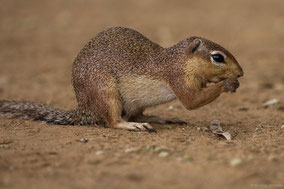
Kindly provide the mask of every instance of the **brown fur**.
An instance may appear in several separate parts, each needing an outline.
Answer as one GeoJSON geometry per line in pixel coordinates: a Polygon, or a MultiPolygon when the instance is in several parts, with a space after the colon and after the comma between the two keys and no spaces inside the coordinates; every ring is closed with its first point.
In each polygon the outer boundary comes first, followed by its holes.
{"type": "Polygon", "coordinates": [[[136,31],[128,28],[119,27],[115,27],[99,33],[96,37],[90,40],[80,52],[74,62],[72,73],[72,81],[78,104],[77,110],[71,111],[56,110],[40,105],[34,106],[29,102],[28,110],[33,113],[27,113],[26,103],[18,103],[10,101],[0,101],[0,115],[8,115],[29,119],[46,121],[57,124],[96,124],[119,128],[123,128],[131,130],[153,131],[152,127],[146,123],[126,122],[129,120],[134,120],[143,118],[142,114],[145,108],[168,102],[177,98],[183,103],[186,108],[193,109],[206,105],[218,97],[222,92],[226,92],[223,82],[218,82],[207,87],[203,88],[209,80],[217,80],[229,78],[236,78],[243,75],[243,71],[238,63],[231,53],[219,45],[203,38],[197,37],[188,38],[169,48],[164,48],[154,43],[136,31]],[[210,51],[220,51],[227,56],[226,60],[227,64],[223,66],[217,66],[211,63],[210,58],[210,51]],[[47,120],[47,115],[53,115],[47,120]]]}

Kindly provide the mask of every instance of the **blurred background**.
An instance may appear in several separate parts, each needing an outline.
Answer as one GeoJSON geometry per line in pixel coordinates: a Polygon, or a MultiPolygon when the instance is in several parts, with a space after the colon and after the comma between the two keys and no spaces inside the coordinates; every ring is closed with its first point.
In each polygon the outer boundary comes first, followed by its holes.
{"type": "MultiPolygon", "coordinates": [[[[81,180],[85,181],[85,188],[92,186],[93,182],[100,183],[100,187],[113,186],[111,182],[119,177],[126,187],[130,183],[143,183],[150,187],[152,182],[150,174],[155,174],[154,180],[163,183],[154,186],[173,186],[203,188],[213,187],[220,188],[225,181],[226,188],[245,188],[255,184],[277,184],[284,180],[283,165],[283,145],[279,142],[284,135],[278,130],[283,123],[283,107],[263,109],[262,103],[275,97],[281,105],[284,95],[284,0],[240,0],[236,1],[220,0],[145,0],[141,1],[123,0],[0,0],[0,99],[28,100],[50,104],[62,108],[74,108],[76,103],[71,82],[71,71],[73,61],[84,44],[99,32],[114,26],[121,26],[133,28],[160,45],[170,47],[179,41],[194,35],[204,37],[220,44],[233,53],[244,70],[245,76],[240,79],[241,86],[236,95],[224,95],[215,102],[197,111],[187,112],[179,103],[172,103],[173,107],[180,107],[175,111],[169,111],[166,106],[151,110],[151,114],[159,114],[184,119],[190,123],[188,136],[195,133],[198,138],[189,142],[194,146],[186,146],[181,139],[185,130],[162,131],[153,139],[156,144],[173,146],[174,149],[179,149],[179,153],[193,153],[198,164],[182,165],[175,160],[161,161],[158,157],[139,154],[133,158],[142,165],[139,169],[131,164],[132,159],[122,155],[126,164],[122,165],[114,163],[114,167],[102,163],[101,169],[94,169],[82,160],[76,159],[76,154],[68,156],[69,152],[75,150],[72,146],[66,154],[60,154],[63,147],[72,137],[83,136],[87,128],[75,128],[70,130],[57,128],[42,127],[46,134],[30,137],[30,131],[22,130],[23,126],[37,131],[37,123],[28,122],[0,120],[3,129],[1,138],[9,136],[14,140],[24,142],[14,146],[14,151],[6,151],[0,155],[0,168],[7,170],[3,178],[9,178],[1,183],[10,186],[13,177],[18,174],[27,187],[36,182],[39,187],[47,174],[44,165],[35,166],[29,158],[37,150],[41,152],[50,148],[59,154],[56,159],[66,165],[49,178],[62,179],[65,184],[71,179],[76,182],[76,186],[81,186],[81,180]],[[216,147],[216,139],[196,131],[195,127],[209,123],[213,118],[221,119],[238,133],[235,144],[229,147],[225,145],[216,147]],[[236,169],[230,167],[230,158],[235,156],[247,159],[258,157],[253,163],[236,169]],[[220,153],[219,160],[208,163],[205,152],[220,153]],[[260,124],[273,125],[278,128],[267,127],[260,136],[255,133],[260,124]],[[278,163],[274,164],[267,160],[272,153],[277,155],[278,163]],[[33,167],[28,178],[25,171],[33,167]],[[117,174],[105,179],[113,170],[117,174]],[[200,179],[205,175],[208,186],[200,179]],[[39,179],[32,182],[26,181],[34,177],[39,179]],[[20,162],[13,171],[8,165],[14,166],[20,162]],[[138,174],[127,175],[131,170],[138,174]],[[78,169],[80,173],[79,178],[75,177],[78,169]],[[15,157],[26,157],[27,161],[15,157]],[[84,166],[86,172],[78,168],[84,166]],[[149,163],[150,159],[158,164],[149,163]],[[55,143],[59,138],[62,143],[55,143]],[[65,137],[64,132],[70,132],[65,137]],[[39,145],[36,141],[43,141],[39,145]],[[199,141],[199,135],[203,136],[199,141]]],[[[98,128],[89,132],[99,134],[88,145],[94,145],[92,149],[105,149],[101,146],[110,146],[105,159],[111,162],[120,149],[124,149],[125,144],[136,145],[137,140],[146,144],[152,142],[151,136],[132,134],[139,139],[133,141],[127,138],[129,133],[98,128]],[[107,141],[98,137],[110,135],[107,141]],[[115,140],[115,146],[110,143],[111,139],[115,140]]],[[[90,155],[90,149],[75,145],[79,154],[90,155]]],[[[36,162],[47,162],[52,165],[53,159],[40,159],[35,155],[36,162]]],[[[61,186],[51,182],[45,186],[61,186]]]]}
{"type": "MultiPolygon", "coordinates": [[[[31,0],[23,1],[17,0],[1,0],[0,15],[0,59],[1,71],[0,84],[11,81],[17,82],[16,89],[9,84],[9,92],[4,94],[4,98],[11,95],[15,98],[28,98],[37,99],[38,94],[29,94],[32,89],[40,89],[43,93],[44,99],[59,101],[66,96],[61,93],[69,87],[70,96],[73,95],[69,84],[72,63],[79,51],[87,41],[101,31],[114,26],[130,27],[140,32],[155,42],[165,47],[173,45],[179,41],[194,35],[204,37],[219,43],[229,49],[236,57],[245,70],[246,86],[252,88],[255,83],[250,83],[254,78],[260,81],[283,82],[283,69],[282,62],[284,55],[283,51],[284,31],[284,3],[280,0],[274,0],[270,1],[262,0],[248,1],[244,0],[236,1],[227,1],[223,0],[209,1],[178,0],[180,1],[152,0],[136,1],[118,0],[76,0],[41,1],[31,0]],[[26,80],[32,79],[34,87],[26,80]]],[[[3,86],[1,90],[7,89],[7,85],[3,86]]]]}

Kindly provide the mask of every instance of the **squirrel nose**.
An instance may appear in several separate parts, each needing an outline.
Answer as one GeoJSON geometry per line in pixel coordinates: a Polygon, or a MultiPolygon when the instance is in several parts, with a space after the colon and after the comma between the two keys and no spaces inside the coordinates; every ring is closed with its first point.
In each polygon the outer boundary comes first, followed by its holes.
{"type": "Polygon", "coordinates": [[[237,78],[241,77],[245,74],[244,73],[242,69],[239,74],[238,73],[237,78]]]}

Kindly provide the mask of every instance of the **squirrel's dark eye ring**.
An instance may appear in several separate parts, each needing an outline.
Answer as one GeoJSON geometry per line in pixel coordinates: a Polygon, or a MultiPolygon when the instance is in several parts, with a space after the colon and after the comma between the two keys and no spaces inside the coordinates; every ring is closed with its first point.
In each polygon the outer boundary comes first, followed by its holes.
{"type": "Polygon", "coordinates": [[[218,54],[213,54],[212,56],[213,60],[219,63],[225,63],[225,59],[223,55],[216,53],[218,54]]]}

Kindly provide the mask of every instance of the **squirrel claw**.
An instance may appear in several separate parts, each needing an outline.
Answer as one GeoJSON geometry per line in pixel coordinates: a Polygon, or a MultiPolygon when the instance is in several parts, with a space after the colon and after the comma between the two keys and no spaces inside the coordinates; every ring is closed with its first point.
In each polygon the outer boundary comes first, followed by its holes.
{"type": "Polygon", "coordinates": [[[150,124],[146,123],[140,123],[142,124],[138,123],[140,124],[134,126],[136,127],[135,131],[138,132],[150,132],[148,133],[153,132],[157,133],[157,132],[150,124]]]}
{"type": "Polygon", "coordinates": [[[127,129],[131,131],[142,132],[149,132],[149,133],[153,132],[157,133],[156,129],[153,128],[150,124],[146,123],[138,123],[132,122],[135,124],[128,126],[128,128],[127,129]]]}
{"type": "Polygon", "coordinates": [[[149,123],[145,123],[131,122],[119,122],[112,126],[115,128],[121,129],[125,129],[130,131],[143,132],[157,132],[149,123]]]}

